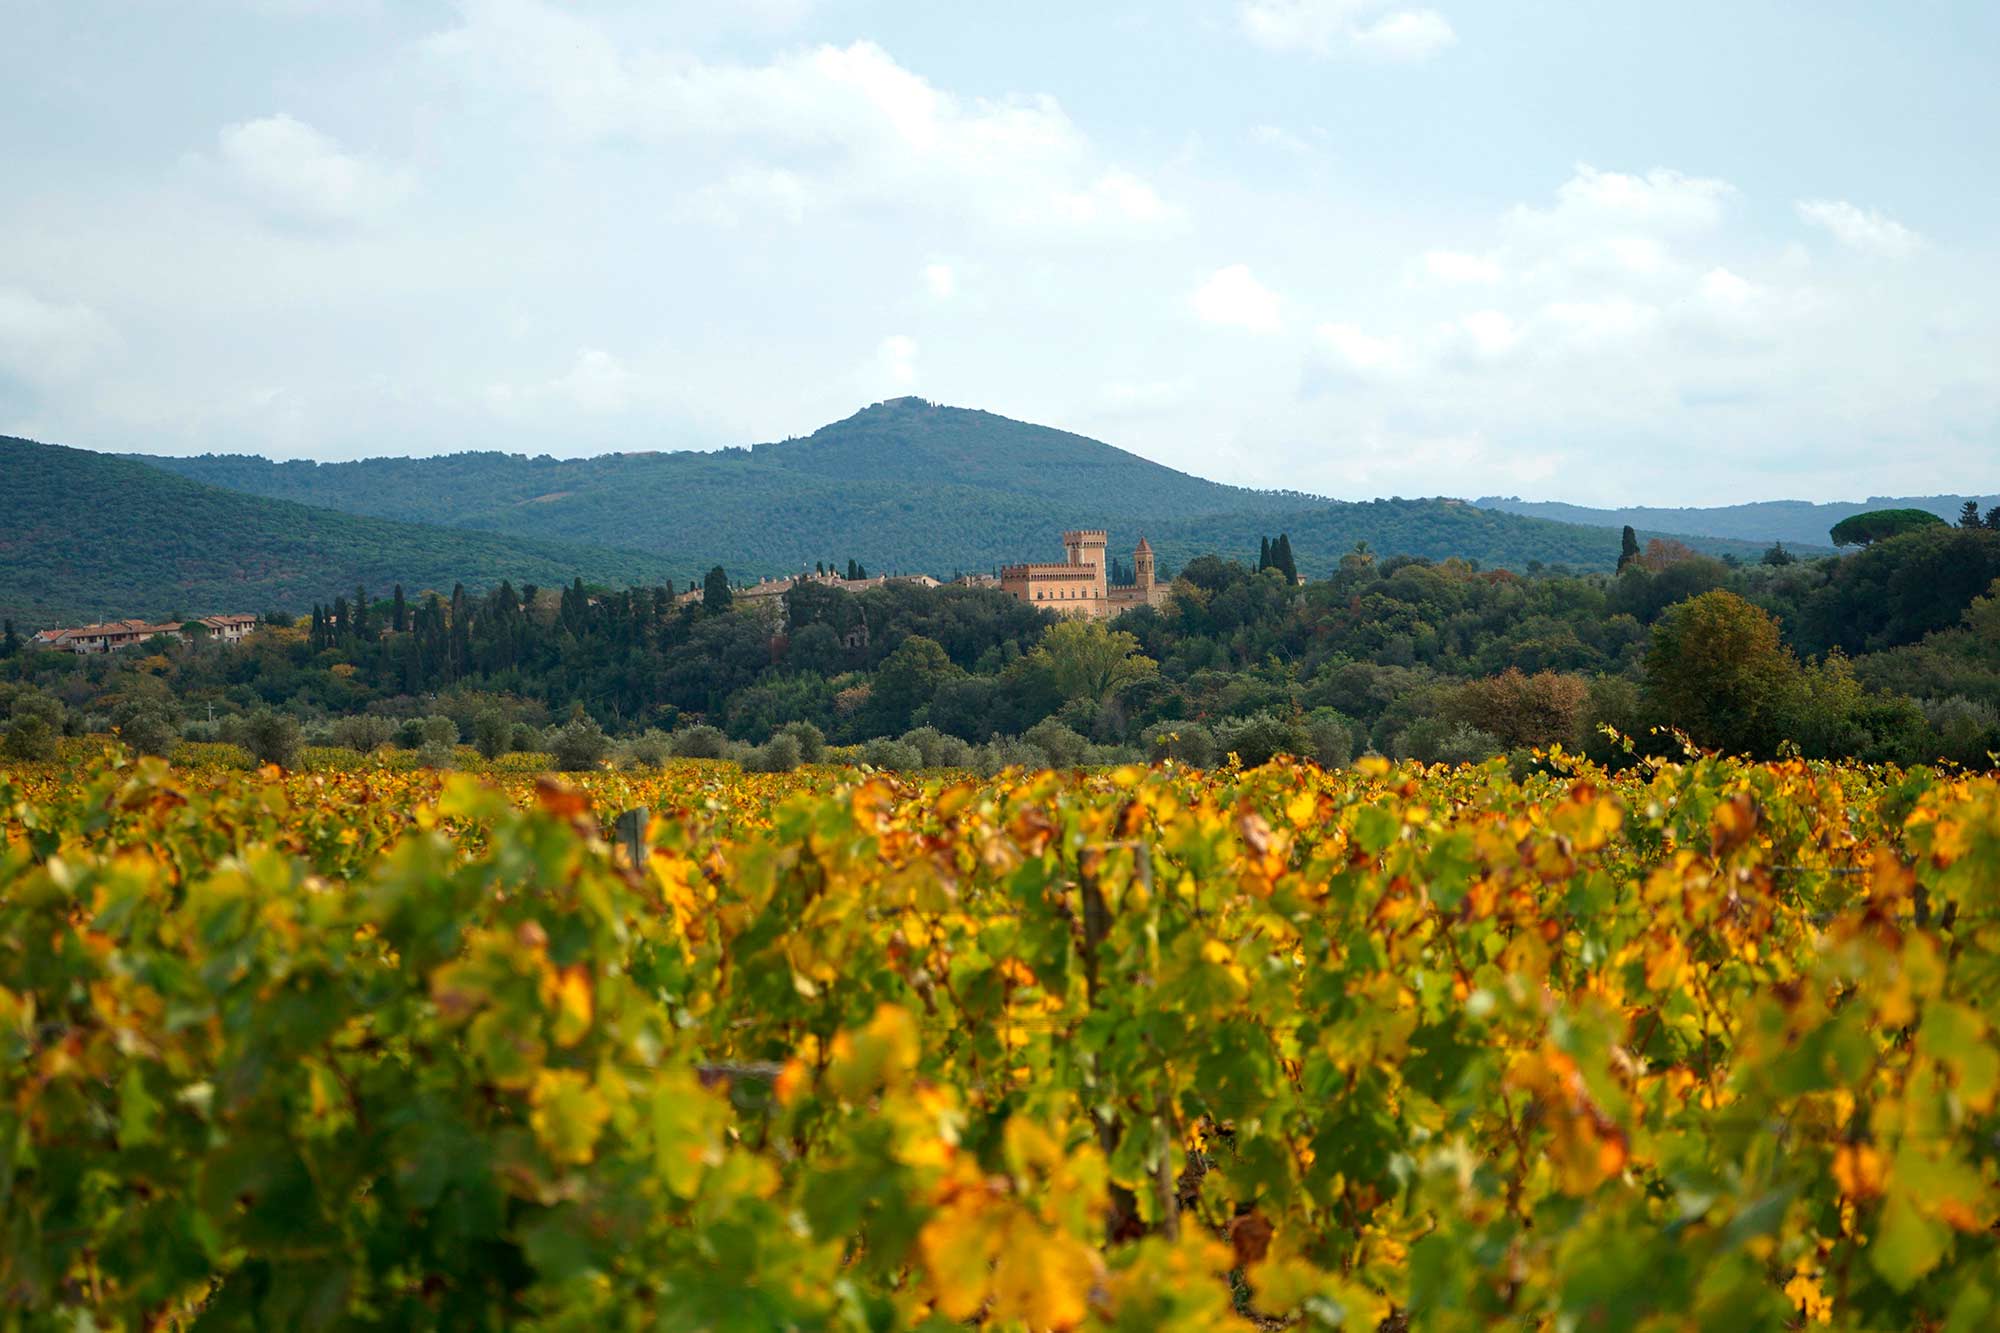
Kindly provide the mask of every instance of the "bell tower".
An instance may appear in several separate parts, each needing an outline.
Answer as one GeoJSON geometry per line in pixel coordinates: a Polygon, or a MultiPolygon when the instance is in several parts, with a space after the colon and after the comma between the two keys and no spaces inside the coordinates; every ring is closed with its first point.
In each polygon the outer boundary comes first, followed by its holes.
{"type": "Polygon", "coordinates": [[[1134,552],[1133,563],[1135,578],[1135,585],[1143,595],[1150,595],[1155,582],[1155,559],[1153,551],[1145,537],[1141,535],[1134,552]]]}

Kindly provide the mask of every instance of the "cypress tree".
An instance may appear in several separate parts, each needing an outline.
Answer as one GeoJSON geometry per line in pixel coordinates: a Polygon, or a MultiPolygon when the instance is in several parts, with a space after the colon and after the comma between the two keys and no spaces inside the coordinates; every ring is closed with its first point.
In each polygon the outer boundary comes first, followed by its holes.
{"type": "Polygon", "coordinates": [[[20,639],[16,631],[14,621],[10,618],[4,621],[4,632],[0,632],[0,657],[10,657],[17,653],[20,647],[20,639]]]}
{"type": "Polygon", "coordinates": [[[1260,551],[1256,568],[1259,573],[1272,565],[1271,550],[1271,542],[1267,536],[1260,536],[1260,551]]]}
{"type": "Polygon", "coordinates": [[[470,658],[470,611],[467,595],[462,584],[456,582],[451,596],[445,674],[447,681],[455,681],[467,671],[470,658]]]}
{"type": "Polygon", "coordinates": [[[1623,528],[1621,542],[1621,552],[1617,566],[1618,572],[1622,572],[1640,556],[1640,549],[1635,530],[1632,526],[1627,525],[1623,528]]]}
{"type": "Polygon", "coordinates": [[[705,612],[712,615],[721,613],[728,610],[733,600],[733,593],[725,570],[719,565],[712,568],[703,580],[703,607],[705,612]]]}
{"type": "Polygon", "coordinates": [[[1297,585],[1297,571],[1289,541],[1288,534],[1281,533],[1272,551],[1273,564],[1284,574],[1288,584],[1297,585]]]}
{"type": "Polygon", "coordinates": [[[397,633],[405,633],[409,628],[408,609],[403,586],[399,583],[394,586],[392,609],[392,630],[397,633]]]}

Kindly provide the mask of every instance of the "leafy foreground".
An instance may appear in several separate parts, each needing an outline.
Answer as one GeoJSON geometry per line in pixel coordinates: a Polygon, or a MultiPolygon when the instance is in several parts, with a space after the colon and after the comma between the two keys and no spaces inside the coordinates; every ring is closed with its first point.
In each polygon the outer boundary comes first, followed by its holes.
{"type": "Polygon", "coordinates": [[[923,785],[688,764],[647,779],[595,774],[574,787],[405,773],[255,775],[105,758],[76,770],[24,769],[0,780],[7,838],[0,877],[0,1306],[10,1327],[1009,1328],[1991,1328],[2000,1317],[1995,1229],[2000,782],[1888,770],[1712,761],[1514,781],[1489,769],[1136,770],[923,785]],[[658,812],[639,868],[598,832],[623,807],[658,812]]]}

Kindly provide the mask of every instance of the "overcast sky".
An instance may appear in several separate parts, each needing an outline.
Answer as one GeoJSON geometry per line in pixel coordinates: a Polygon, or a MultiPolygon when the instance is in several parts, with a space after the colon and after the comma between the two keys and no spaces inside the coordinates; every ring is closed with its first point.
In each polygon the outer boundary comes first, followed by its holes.
{"type": "Polygon", "coordinates": [[[1009,0],[0,0],[8,71],[0,89],[0,432],[101,449],[332,458],[490,448],[559,454],[712,447],[800,435],[880,398],[912,394],[1076,430],[1217,480],[1345,496],[1514,493],[1592,503],[1701,503],[2000,488],[2000,6],[1988,0],[1177,0],[1009,0]]]}

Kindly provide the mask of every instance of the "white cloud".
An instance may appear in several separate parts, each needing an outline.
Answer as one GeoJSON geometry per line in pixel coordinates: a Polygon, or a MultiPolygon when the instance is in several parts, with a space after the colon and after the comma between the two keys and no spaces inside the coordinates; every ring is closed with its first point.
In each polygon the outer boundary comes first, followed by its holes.
{"type": "Polygon", "coordinates": [[[77,383],[119,346],[119,339],[111,324],[93,308],[77,303],[54,304],[19,289],[0,285],[0,373],[20,379],[34,386],[49,388],[77,383]]]}
{"type": "Polygon", "coordinates": [[[1699,291],[1703,300],[1714,309],[1726,311],[1743,311],[1754,305],[1763,295],[1757,285],[1724,267],[1717,267],[1705,274],[1701,280],[1699,291]]]}
{"type": "Polygon", "coordinates": [[[411,186],[407,175],[343,150],[336,141],[311,126],[283,113],[227,126],[217,136],[221,162],[236,184],[259,204],[280,216],[315,223],[354,223],[378,217],[400,201],[411,186]]]}
{"type": "Polygon", "coordinates": [[[1029,233],[1121,235],[1155,228],[1177,217],[1152,184],[1128,169],[1101,160],[1087,137],[1052,97],[962,98],[898,64],[882,47],[866,40],[790,51],[761,64],[708,60],[681,52],[626,47],[593,21],[538,0],[460,0],[461,24],[426,43],[433,56],[463,79],[538,99],[552,115],[539,119],[581,140],[633,140],[674,145],[732,160],[731,182],[782,182],[786,198],[804,210],[887,203],[915,210],[952,212],[996,228],[1029,233]]]}
{"type": "Polygon", "coordinates": [[[1500,281],[1505,273],[1500,263],[1486,257],[1451,251],[1433,250],[1425,255],[1425,265],[1431,276],[1443,282],[1458,284],[1488,284],[1500,281]]]}
{"type": "Polygon", "coordinates": [[[580,411],[594,415],[614,415],[659,397],[658,389],[611,352],[598,348],[582,347],[577,350],[570,369],[562,375],[524,385],[499,383],[488,386],[484,396],[488,407],[505,416],[515,416],[527,410],[557,405],[566,411],[580,411]]]}
{"type": "Polygon", "coordinates": [[[1922,247],[1923,239],[1918,233],[1882,213],[1863,209],[1849,202],[1826,200],[1804,200],[1796,204],[1797,213],[1805,223],[1827,230],[1840,244],[1862,252],[1890,259],[1905,259],[1922,247]]]}
{"type": "Polygon", "coordinates": [[[1454,43],[1457,36],[1448,21],[1436,11],[1426,9],[1390,13],[1356,30],[1351,38],[1362,51],[1390,60],[1415,62],[1423,60],[1454,43]]]}
{"type": "Polygon", "coordinates": [[[1633,337],[1649,330],[1658,322],[1660,311],[1651,305],[1620,296],[1594,300],[1552,302],[1543,313],[1559,328],[1581,340],[1599,342],[1633,337]]]}
{"type": "Polygon", "coordinates": [[[1736,194],[1734,187],[1719,179],[1696,177],[1660,167],[1641,175],[1600,170],[1588,164],[1579,164],[1571,178],[1558,189],[1554,207],[1541,209],[1519,206],[1509,215],[1513,229],[1542,236],[1618,231],[1660,235],[1681,235],[1711,231],[1722,221],[1727,206],[1736,194]]]}
{"type": "MultiPolygon", "coordinates": [[[[1125,224],[1144,226],[1165,222],[1173,218],[1173,211],[1147,182],[1123,170],[1110,170],[1077,190],[1058,191],[1052,196],[1053,220],[1066,221],[1080,228],[1104,225],[1115,227],[1125,224]]],[[[1035,225],[1034,219],[1022,214],[1015,221],[1035,225]]]]}
{"type": "Polygon", "coordinates": [[[1189,397],[1190,386],[1187,382],[1176,380],[1122,381],[1108,382],[1099,389],[1098,402],[1106,410],[1116,415],[1146,415],[1181,407],[1189,397]]]}
{"type": "Polygon", "coordinates": [[[774,219],[793,225],[801,224],[815,205],[813,187],[795,173],[781,168],[756,166],[739,168],[722,179],[696,188],[689,198],[684,216],[732,228],[753,221],[774,219]]]}
{"type": "Polygon", "coordinates": [[[553,381],[550,387],[587,412],[618,412],[629,406],[639,379],[615,355],[601,349],[581,348],[568,374],[553,381]]]}
{"type": "Polygon", "coordinates": [[[916,340],[906,335],[897,334],[884,338],[878,348],[876,360],[878,374],[890,384],[902,390],[914,385],[918,378],[916,362],[919,350],[916,340]]]}
{"type": "Polygon", "coordinates": [[[956,271],[950,263],[934,262],[925,267],[923,274],[926,289],[931,296],[940,301],[948,301],[958,293],[958,283],[956,271]]]}
{"type": "Polygon", "coordinates": [[[1371,335],[1349,323],[1327,322],[1315,330],[1321,356],[1319,360],[1335,369],[1363,376],[1381,376],[1398,374],[1410,368],[1409,356],[1400,337],[1371,335]]]}
{"type": "Polygon", "coordinates": [[[1243,30],[1253,41],[1272,50],[1328,56],[1345,49],[1392,61],[1423,61],[1454,42],[1457,36],[1447,19],[1435,10],[1399,8],[1387,0],[1239,0],[1238,17],[1243,30]]]}
{"type": "Polygon", "coordinates": [[[1250,136],[1253,142],[1269,147],[1276,148],[1298,156],[1312,156],[1317,149],[1307,139],[1279,126],[1261,123],[1251,129],[1250,136]]]}
{"type": "Polygon", "coordinates": [[[1205,322],[1236,327],[1263,334],[1274,333],[1282,326],[1281,299],[1258,281],[1245,264],[1235,264],[1219,269],[1194,292],[1191,302],[1198,316],[1205,322]]]}
{"type": "Polygon", "coordinates": [[[1495,310],[1484,310],[1463,315],[1458,321],[1458,326],[1469,339],[1478,355],[1487,358],[1503,356],[1514,348],[1521,336],[1520,330],[1505,313],[1495,310]]]}
{"type": "MultiPolygon", "coordinates": [[[[1497,489],[1505,476],[1525,479],[1578,473],[1605,439],[1681,440],[1683,447],[1658,449],[1659,466],[1636,467],[1603,495],[1636,485],[1671,485],[1687,458],[1703,456],[1704,441],[1728,436],[1738,450],[1777,421],[1812,421],[1814,435],[1842,435],[1842,414],[1867,403],[1917,401],[1902,343],[1907,326],[1860,334],[1869,321],[1831,317],[1870,298],[1828,274],[1810,272],[1734,216],[1735,190],[1724,181],[1663,169],[1629,174],[1581,166],[1545,200],[1516,206],[1450,244],[1416,252],[1402,272],[1424,280],[1378,283],[1372,305],[1365,285],[1342,293],[1350,315],[1313,326],[1291,419],[1341,459],[1312,484],[1340,494],[1347,486],[1497,489]],[[1448,482],[1421,460],[1455,458],[1448,482]],[[1829,366],[1841,366],[1839,384],[1823,379],[1829,366]]],[[[1994,397],[1963,365],[1951,372],[1960,395],[1994,397]]]]}

